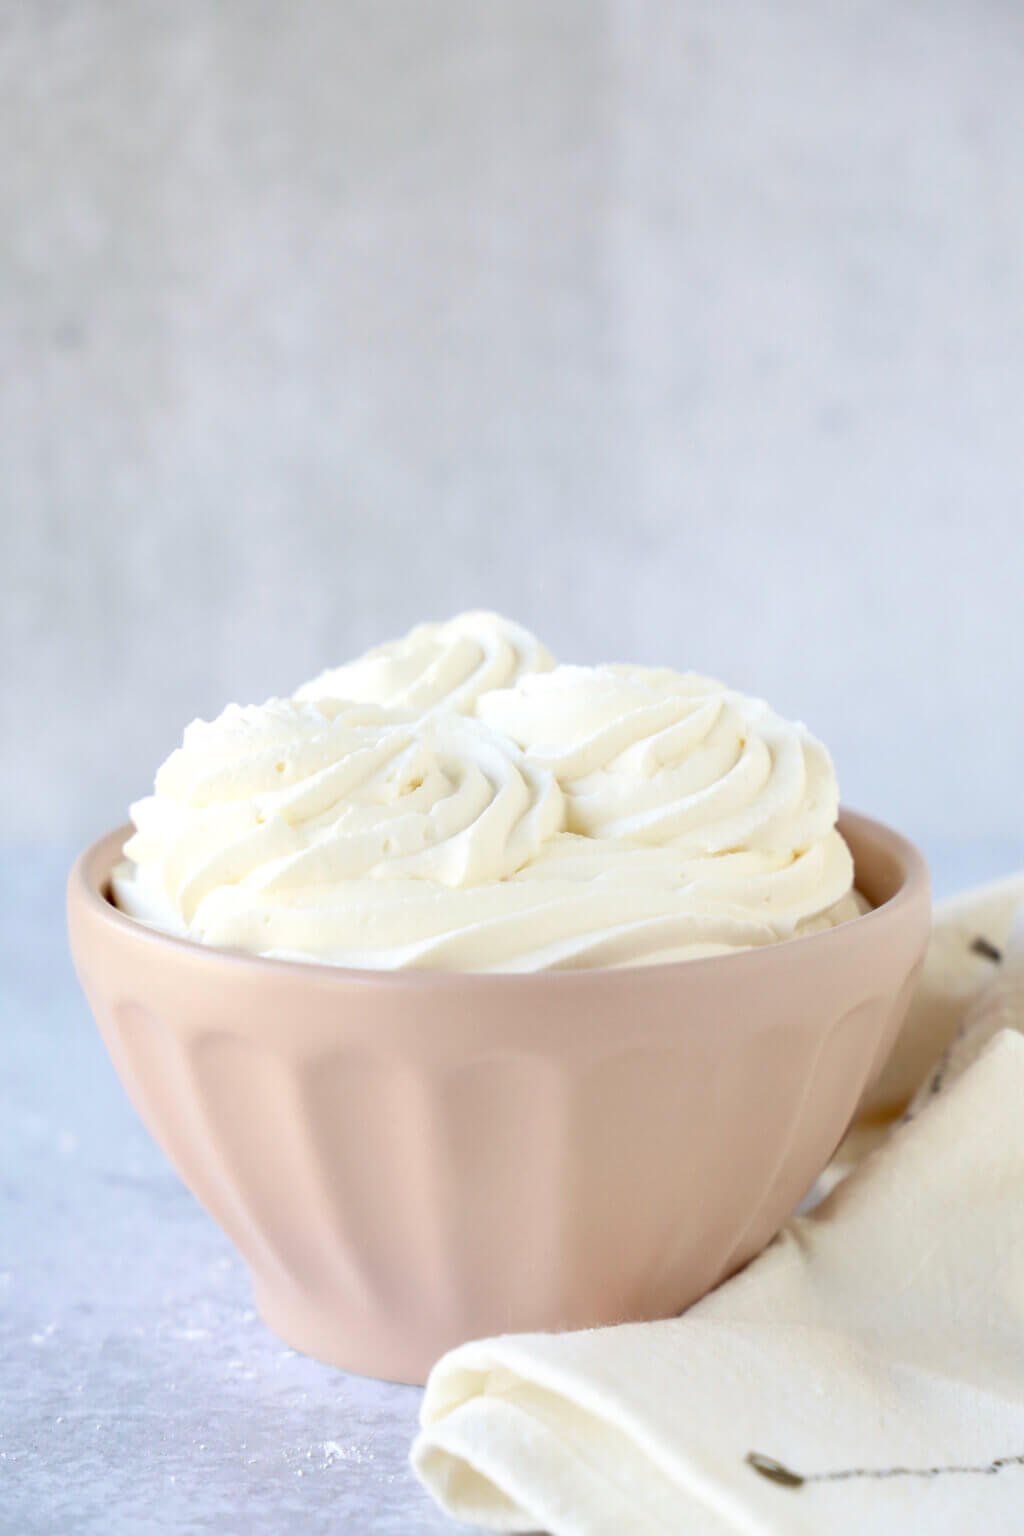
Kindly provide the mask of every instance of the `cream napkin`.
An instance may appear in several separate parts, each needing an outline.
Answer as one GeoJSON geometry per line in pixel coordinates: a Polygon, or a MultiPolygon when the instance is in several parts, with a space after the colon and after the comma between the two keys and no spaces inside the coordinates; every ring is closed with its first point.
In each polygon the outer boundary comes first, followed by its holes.
{"type": "Polygon", "coordinates": [[[1024,1034],[1024,905],[1015,916],[1007,937],[998,952],[988,938],[972,940],[974,952],[987,949],[990,959],[997,967],[992,980],[980,993],[945,1050],[918,1091],[910,1107],[910,1114],[917,1113],[959,1076],[980,1056],[987,1045],[1001,1030],[1008,1029],[1024,1034]]]}
{"type": "Polygon", "coordinates": [[[1014,913],[1024,904],[1024,872],[1004,879],[957,895],[936,905],[931,942],[923,971],[904,1026],[881,1075],[867,1097],[864,1108],[869,1111],[900,1112],[963,1023],[966,1012],[991,979],[1007,940],[1014,913]]]}
{"type": "MultiPolygon", "coordinates": [[[[443,1508],[459,1519],[505,1531],[547,1530],[555,1536],[689,1536],[927,1532],[929,1536],[997,1536],[1024,1531],[1024,1038],[1005,1028],[971,1061],[979,1036],[1023,1014],[1024,952],[1001,957],[1009,922],[1004,892],[995,922],[1001,944],[968,919],[962,947],[981,937],[997,955],[969,953],[989,966],[999,993],[980,993],[935,1092],[808,1217],[794,1219],[758,1261],[677,1320],[560,1335],[512,1336],[465,1346],[440,1361],[429,1380],[412,1457],[415,1471],[443,1508]]],[[[968,1001],[980,989],[961,985],[968,1001]]]]}

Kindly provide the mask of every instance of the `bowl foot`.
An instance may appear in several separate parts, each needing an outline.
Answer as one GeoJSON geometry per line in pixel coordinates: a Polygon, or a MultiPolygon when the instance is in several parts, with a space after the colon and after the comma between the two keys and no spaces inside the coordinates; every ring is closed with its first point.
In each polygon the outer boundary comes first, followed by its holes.
{"type": "Polygon", "coordinates": [[[423,1386],[433,1364],[451,1345],[430,1345],[413,1325],[401,1330],[366,1317],[348,1314],[343,1303],[331,1305],[303,1293],[286,1289],[278,1280],[269,1284],[253,1275],[254,1303],[264,1323],[290,1347],[320,1362],[350,1372],[396,1383],[423,1386]]]}

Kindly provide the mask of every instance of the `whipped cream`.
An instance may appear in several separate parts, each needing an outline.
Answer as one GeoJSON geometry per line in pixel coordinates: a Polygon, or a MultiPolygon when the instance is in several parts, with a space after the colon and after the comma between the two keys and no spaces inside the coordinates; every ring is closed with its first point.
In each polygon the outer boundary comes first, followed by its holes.
{"type": "Polygon", "coordinates": [[[507,734],[558,778],[569,798],[569,829],[585,836],[672,847],[695,855],[755,849],[789,853],[812,845],[828,835],[838,818],[838,785],[829,755],[801,724],[783,721],[762,701],[727,690],[718,682],[695,675],[617,666],[589,667],[562,666],[545,675],[525,678],[513,689],[492,692],[479,701],[480,719],[507,734]]]}
{"type": "Polygon", "coordinates": [[[522,971],[579,966],[620,966],[717,954],[773,942],[840,922],[860,911],[850,853],[836,828],[838,794],[831,759],[805,728],[709,678],[661,669],[559,666],[529,633],[495,615],[475,614],[428,626],[301,686],[294,698],[228,708],[213,722],[195,721],[157,774],[153,794],[131,807],[135,829],[112,880],[117,906],[143,922],[213,946],[361,968],[522,971]]]}
{"type": "Polygon", "coordinates": [[[403,638],[374,648],[356,660],[320,674],[297,689],[296,698],[307,701],[332,698],[410,709],[422,713],[440,708],[471,714],[478,699],[486,691],[508,687],[527,674],[549,670],[554,664],[552,656],[536,637],[520,625],[488,611],[470,611],[443,623],[426,623],[416,626],[403,638]]]}

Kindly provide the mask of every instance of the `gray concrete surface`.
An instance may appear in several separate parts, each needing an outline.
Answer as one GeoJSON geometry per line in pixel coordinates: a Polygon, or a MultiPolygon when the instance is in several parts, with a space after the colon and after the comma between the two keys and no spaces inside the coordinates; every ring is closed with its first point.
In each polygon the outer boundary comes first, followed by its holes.
{"type": "Polygon", "coordinates": [[[1023,833],[1018,765],[1024,752],[1022,396],[1024,392],[1024,11],[1011,0],[785,0],[398,2],[148,0],[8,1],[0,17],[0,839],[78,841],[119,819],[192,715],[269,694],[418,619],[479,602],[502,607],[541,630],[563,656],[668,661],[718,672],[808,719],[834,748],[846,800],[898,822],[930,848],[955,830],[968,840],[1023,833]]]}

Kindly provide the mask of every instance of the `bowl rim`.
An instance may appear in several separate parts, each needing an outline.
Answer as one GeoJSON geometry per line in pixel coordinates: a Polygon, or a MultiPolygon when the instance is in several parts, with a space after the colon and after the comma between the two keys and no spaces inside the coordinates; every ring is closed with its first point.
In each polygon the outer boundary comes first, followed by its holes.
{"type": "Polygon", "coordinates": [[[565,988],[599,979],[602,985],[637,984],[638,977],[653,978],[679,973],[692,977],[710,967],[768,964],[781,954],[806,953],[806,946],[849,943],[854,932],[866,936],[865,927],[878,930],[930,896],[930,875],[926,860],[914,843],[886,823],[841,806],[837,825],[841,833],[880,842],[900,866],[900,883],[882,904],[831,928],[725,954],[631,966],[585,966],[528,972],[466,971],[450,969],[407,968],[395,970],[347,967],[327,962],[280,958],[211,946],[148,925],[116,908],[108,892],[112,872],[133,829],[128,822],[99,836],[75,858],[66,884],[69,917],[77,906],[129,942],[173,954],[191,962],[231,971],[256,969],[256,973],[326,984],[440,990],[453,987],[485,987],[500,983],[521,988],[556,985],[565,988]]]}

